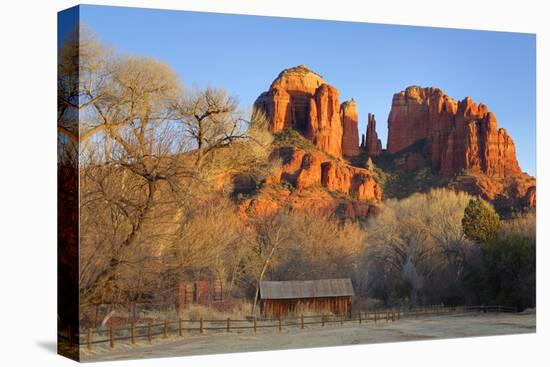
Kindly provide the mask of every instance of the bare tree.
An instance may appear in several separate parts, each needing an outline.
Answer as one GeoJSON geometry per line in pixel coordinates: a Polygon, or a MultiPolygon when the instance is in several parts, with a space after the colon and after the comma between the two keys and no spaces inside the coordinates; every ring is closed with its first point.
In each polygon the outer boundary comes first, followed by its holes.
{"type": "Polygon", "coordinates": [[[261,111],[253,110],[247,119],[238,108],[237,97],[229,96],[224,89],[209,87],[203,90],[195,88],[186,92],[185,97],[180,99],[174,106],[175,118],[182,127],[182,132],[192,143],[196,167],[202,172],[207,172],[212,177],[219,177],[233,173],[246,171],[254,175],[263,176],[269,168],[266,164],[272,137],[267,128],[268,124],[266,117],[261,111]]]}
{"type": "Polygon", "coordinates": [[[358,262],[361,252],[365,235],[365,231],[357,224],[350,222],[342,223],[339,219],[326,215],[315,215],[304,213],[297,213],[292,215],[290,223],[290,240],[285,249],[285,253],[276,269],[272,271],[273,276],[280,280],[289,279],[316,279],[346,277],[355,278],[358,267],[358,262]]]}
{"type": "MultiPolygon", "coordinates": [[[[137,301],[172,279],[170,275],[193,264],[213,268],[225,278],[226,267],[234,268],[233,264],[226,265],[222,255],[226,249],[236,246],[236,233],[223,228],[224,221],[220,219],[219,241],[208,235],[208,221],[208,206],[217,201],[213,183],[220,179],[227,180],[235,171],[258,175],[266,168],[271,136],[267,130],[265,117],[253,112],[247,120],[237,110],[236,100],[220,89],[195,90],[184,99],[180,83],[169,66],[149,58],[114,55],[91,37],[63,52],[65,62],[78,50],[83,56],[77,63],[82,75],[77,90],[63,90],[59,99],[60,109],[77,111],[80,126],[65,125],[66,112],[59,112],[58,129],[67,141],[73,141],[79,148],[81,187],[81,263],[80,283],[82,303],[137,301]],[[207,255],[208,261],[202,264],[194,260],[195,250],[207,255]],[[192,119],[201,127],[193,131],[192,119]]],[[[229,208],[226,204],[220,212],[227,213],[229,208]]]]}
{"type": "Polygon", "coordinates": [[[254,218],[252,222],[254,230],[249,241],[250,245],[250,251],[245,261],[246,271],[253,276],[255,289],[254,293],[252,309],[252,314],[255,314],[259,297],[260,285],[264,278],[268,270],[277,265],[278,257],[284,253],[284,248],[289,245],[291,237],[291,227],[290,229],[291,216],[283,210],[273,215],[254,218]]]}
{"type": "Polygon", "coordinates": [[[105,130],[105,126],[99,127],[99,123],[90,123],[87,128],[80,126],[81,114],[93,104],[108,96],[112,79],[113,57],[112,50],[102,45],[90,29],[79,23],[64,41],[63,46],[59,49],[58,63],[58,132],[74,143],[84,141],[100,130],[105,130]]]}
{"type": "MultiPolygon", "coordinates": [[[[470,197],[464,193],[441,189],[436,189],[424,194],[418,193],[402,200],[391,200],[387,201],[380,215],[369,221],[367,242],[369,251],[366,267],[374,267],[377,262],[377,267],[383,269],[389,274],[394,274],[409,283],[411,302],[416,303],[418,296],[418,291],[426,284],[425,280],[434,277],[438,272],[447,271],[454,268],[454,279],[460,277],[463,267],[469,242],[465,240],[461,225],[462,213],[470,197]]],[[[380,274],[373,275],[379,278],[380,274]]]]}
{"type": "MultiPolygon", "coordinates": [[[[167,66],[154,60],[131,57],[121,57],[110,68],[109,81],[103,81],[101,97],[90,95],[88,107],[80,112],[83,117],[81,124],[85,132],[80,138],[85,140],[81,145],[81,159],[83,179],[81,213],[85,224],[88,213],[93,221],[99,212],[107,209],[110,216],[107,220],[116,231],[110,241],[103,241],[102,246],[110,242],[111,255],[101,272],[97,266],[91,267],[96,271],[83,274],[91,277],[82,287],[83,299],[95,292],[97,287],[108,288],[114,285],[119,275],[117,271],[129,250],[136,251],[135,246],[143,232],[144,225],[156,208],[162,204],[161,192],[165,195],[173,194],[180,188],[183,179],[192,174],[183,161],[173,157],[186,149],[186,142],[180,137],[176,128],[170,124],[172,103],[180,92],[176,77],[167,66]]],[[[97,226],[83,227],[84,236],[89,231],[97,231],[97,226]]],[[[86,95],[92,91],[83,89],[80,93],[86,95]]]]}

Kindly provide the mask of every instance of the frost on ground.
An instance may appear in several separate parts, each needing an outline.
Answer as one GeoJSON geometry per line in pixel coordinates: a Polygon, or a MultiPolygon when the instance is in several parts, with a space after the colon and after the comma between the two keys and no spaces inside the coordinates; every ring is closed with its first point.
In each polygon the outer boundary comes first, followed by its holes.
{"type": "Polygon", "coordinates": [[[211,335],[176,337],[154,340],[151,344],[145,341],[138,342],[135,346],[121,343],[111,351],[108,345],[94,346],[93,352],[87,352],[85,345],[81,350],[83,361],[91,361],[144,358],[253,351],[333,346],[419,340],[528,333],[534,333],[536,329],[536,313],[524,313],[522,314],[479,314],[463,316],[440,316],[415,319],[404,319],[391,323],[380,322],[375,325],[372,321],[360,325],[355,323],[335,324],[328,326],[310,326],[303,330],[298,327],[288,327],[280,332],[276,329],[259,329],[255,336],[252,331],[237,333],[222,333],[211,335]]]}

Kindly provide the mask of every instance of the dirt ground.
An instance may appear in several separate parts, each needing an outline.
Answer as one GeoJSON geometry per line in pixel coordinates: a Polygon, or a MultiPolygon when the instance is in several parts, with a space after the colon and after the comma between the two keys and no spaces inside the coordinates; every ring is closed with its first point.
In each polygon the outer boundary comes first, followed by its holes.
{"type": "Polygon", "coordinates": [[[191,355],[301,348],[419,340],[528,333],[534,333],[536,329],[536,313],[518,314],[474,314],[459,316],[438,316],[415,319],[402,319],[391,323],[379,322],[375,325],[372,321],[360,325],[355,323],[335,324],[324,326],[310,326],[302,330],[297,327],[288,327],[280,332],[275,329],[259,329],[256,335],[250,331],[191,336],[179,338],[175,337],[154,340],[151,344],[143,340],[134,346],[122,342],[112,350],[106,345],[96,345],[91,353],[85,347],[81,347],[83,361],[95,361],[119,359],[128,359],[191,355]]]}

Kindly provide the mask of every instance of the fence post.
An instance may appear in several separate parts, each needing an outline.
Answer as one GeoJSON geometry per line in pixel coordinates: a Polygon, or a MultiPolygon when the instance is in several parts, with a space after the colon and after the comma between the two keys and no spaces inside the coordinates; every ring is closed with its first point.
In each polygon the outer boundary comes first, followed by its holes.
{"type": "Polygon", "coordinates": [[[166,320],[164,320],[163,337],[164,338],[166,339],[168,336],[168,321],[166,320]]]}
{"type": "Polygon", "coordinates": [[[229,332],[230,332],[230,318],[227,318],[226,331],[229,332]]]}
{"type": "Polygon", "coordinates": [[[88,327],[87,342],[87,346],[88,350],[92,351],[92,345],[93,331],[91,327],[89,329],[88,327]]]}
{"type": "Polygon", "coordinates": [[[386,311],[386,324],[389,320],[389,313],[390,312],[386,311]]]}
{"type": "Polygon", "coordinates": [[[361,311],[359,311],[359,324],[363,323],[362,322],[362,318],[361,311]]]}
{"type": "Polygon", "coordinates": [[[257,322],[256,317],[254,317],[253,322],[254,333],[258,332],[257,331],[257,322]]]}
{"type": "Polygon", "coordinates": [[[152,340],[152,322],[150,319],[148,322],[147,334],[148,336],[148,341],[151,342],[152,340]]]}
{"type": "Polygon", "coordinates": [[[183,321],[180,317],[179,319],[179,335],[180,337],[183,336],[183,321]]]}
{"type": "Polygon", "coordinates": [[[282,325],[280,316],[278,320],[278,324],[279,332],[283,331],[282,330],[282,325]]]}
{"type": "Polygon", "coordinates": [[[340,317],[340,322],[341,326],[343,326],[343,322],[344,318],[343,313],[340,317]]]}
{"type": "Polygon", "coordinates": [[[321,319],[322,327],[326,326],[325,325],[325,315],[323,314],[321,315],[321,319]]]}
{"type": "Polygon", "coordinates": [[[200,334],[203,334],[204,331],[203,326],[203,319],[204,318],[200,317],[199,324],[200,334]]]}
{"type": "Polygon", "coordinates": [[[134,344],[136,343],[136,335],[135,331],[136,331],[135,327],[135,323],[133,320],[131,323],[131,343],[134,344]]]}
{"type": "Polygon", "coordinates": [[[113,348],[114,348],[115,344],[114,331],[112,324],[110,327],[110,347],[113,348]]]}
{"type": "Polygon", "coordinates": [[[377,322],[377,314],[378,316],[377,311],[375,311],[374,316],[374,321],[375,325],[377,322]]]}
{"type": "Polygon", "coordinates": [[[304,329],[304,317],[302,312],[301,317],[301,329],[304,329]]]}

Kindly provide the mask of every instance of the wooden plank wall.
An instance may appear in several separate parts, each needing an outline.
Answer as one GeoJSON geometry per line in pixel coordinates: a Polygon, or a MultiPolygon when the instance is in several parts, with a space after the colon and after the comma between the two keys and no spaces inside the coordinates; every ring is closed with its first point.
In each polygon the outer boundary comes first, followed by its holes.
{"type": "Polygon", "coordinates": [[[351,316],[351,296],[341,296],[339,297],[307,298],[293,299],[266,299],[261,301],[262,313],[265,318],[283,318],[293,314],[298,314],[304,312],[311,311],[317,314],[330,314],[351,316]]]}

